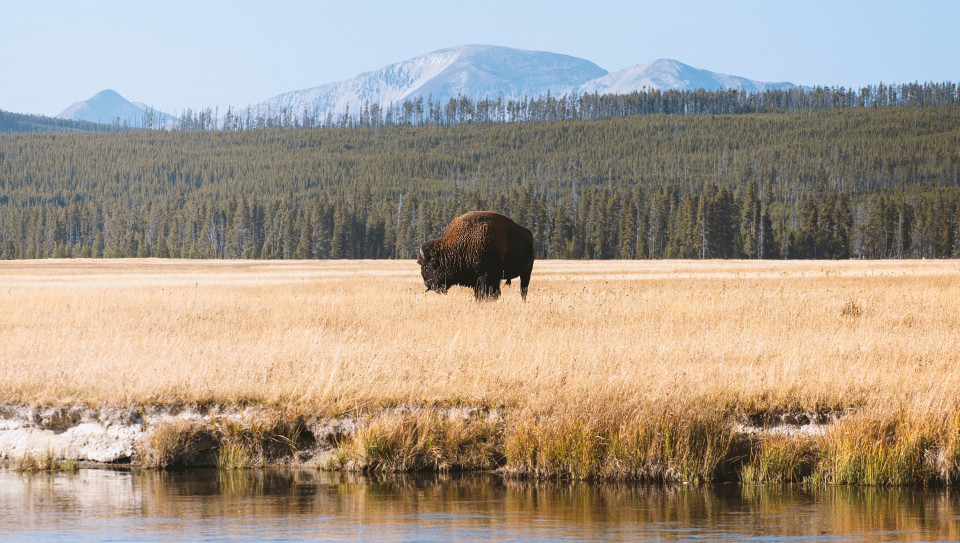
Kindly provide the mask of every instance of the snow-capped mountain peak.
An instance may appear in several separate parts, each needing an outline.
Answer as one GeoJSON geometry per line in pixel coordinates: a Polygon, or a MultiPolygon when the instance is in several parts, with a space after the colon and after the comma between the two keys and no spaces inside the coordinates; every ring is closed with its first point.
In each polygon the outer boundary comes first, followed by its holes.
{"type": "Polygon", "coordinates": [[[796,85],[786,82],[769,83],[757,81],[738,76],[717,73],[693,67],[672,59],[658,59],[649,62],[607,74],[576,88],[575,93],[623,94],[641,90],[666,90],[670,89],[693,90],[703,89],[708,91],[742,89],[748,92],[760,92],[770,89],[792,88],[796,85]]]}
{"type": "Polygon", "coordinates": [[[281,94],[257,104],[256,109],[278,112],[284,109],[294,114],[306,112],[322,115],[330,111],[341,113],[348,108],[354,113],[366,103],[387,106],[420,96],[438,101],[445,101],[453,97],[464,96],[476,100],[484,98],[535,96],[582,84],[607,72],[590,61],[566,55],[540,51],[529,51],[489,45],[465,45],[435,51],[375,70],[362,73],[348,80],[281,94]]]}

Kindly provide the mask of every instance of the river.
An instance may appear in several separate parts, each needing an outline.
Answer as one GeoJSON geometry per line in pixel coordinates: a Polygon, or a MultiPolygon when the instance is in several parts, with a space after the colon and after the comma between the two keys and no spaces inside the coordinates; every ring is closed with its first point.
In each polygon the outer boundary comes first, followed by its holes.
{"type": "Polygon", "coordinates": [[[512,481],[493,475],[477,474],[365,476],[304,470],[275,469],[238,471],[197,470],[164,472],[85,469],[75,473],[23,473],[0,470],[0,541],[199,541],[398,540],[449,541],[559,540],[576,541],[638,540],[658,541],[715,540],[797,541],[960,540],[960,494],[946,490],[847,488],[772,488],[725,485],[707,486],[606,484],[512,481]]]}

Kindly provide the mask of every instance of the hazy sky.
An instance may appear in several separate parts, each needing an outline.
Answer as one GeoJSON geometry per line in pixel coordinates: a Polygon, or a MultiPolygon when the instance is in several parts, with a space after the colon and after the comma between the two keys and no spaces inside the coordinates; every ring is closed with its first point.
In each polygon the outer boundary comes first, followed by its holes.
{"type": "Polygon", "coordinates": [[[281,93],[336,81],[441,48],[472,43],[497,45],[575,55],[613,71],[659,58],[672,58],[699,68],[766,81],[790,81],[798,84],[858,86],[881,82],[960,81],[960,1],[888,0],[634,1],[577,0],[381,1],[362,0],[329,2],[284,0],[241,1],[169,0],[80,1],[0,0],[0,110],[51,115],[108,87],[128,98],[174,114],[188,107],[245,106],[281,93]]]}

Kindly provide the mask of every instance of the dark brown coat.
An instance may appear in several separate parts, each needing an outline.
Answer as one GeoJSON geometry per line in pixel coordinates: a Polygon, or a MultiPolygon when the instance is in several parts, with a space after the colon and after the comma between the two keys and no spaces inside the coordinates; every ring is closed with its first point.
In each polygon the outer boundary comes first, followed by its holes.
{"type": "Polygon", "coordinates": [[[417,261],[421,268],[421,275],[428,290],[445,293],[450,285],[458,285],[473,288],[476,299],[497,298],[500,294],[500,281],[504,278],[509,286],[511,278],[520,277],[521,296],[525,301],[534,260],[534,249],[532,233],[504,215],[487,211],[472,211],[454,219],[448,227],[441,238],[425,242],[420,249],[417,261]]]}

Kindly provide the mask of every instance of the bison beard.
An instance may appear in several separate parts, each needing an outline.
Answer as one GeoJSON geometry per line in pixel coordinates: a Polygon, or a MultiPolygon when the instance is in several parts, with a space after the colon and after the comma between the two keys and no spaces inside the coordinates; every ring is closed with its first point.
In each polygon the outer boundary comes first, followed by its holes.
{"type": "Polygon", "coordinates": [[[504,215],[486,211],[472,211],[453,220],[441,238],[425,242],[420,248],[417,261],[427,290],[445,293],[451,284],[473,288],[476,299],[497,298],[500,294],[500,281],[504,278],[509,286],[511,278],[520,277],[521,296],[525,301],[534,259],[532,233],[504,215]]]}

